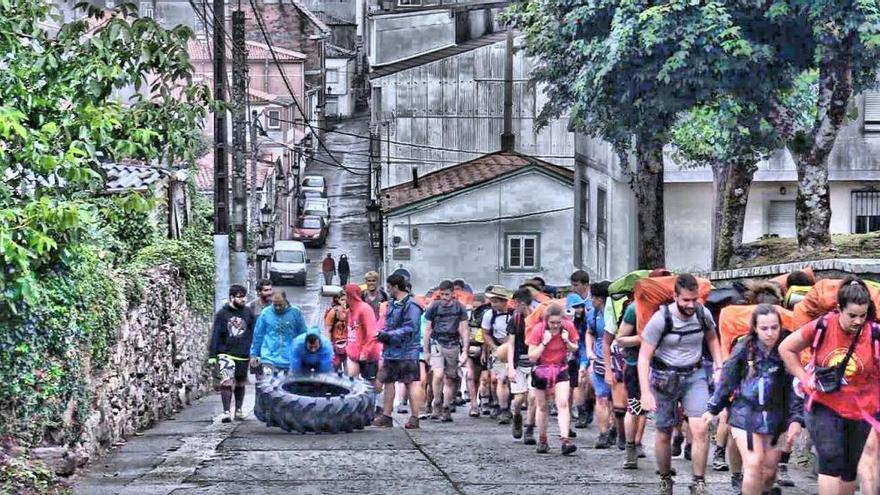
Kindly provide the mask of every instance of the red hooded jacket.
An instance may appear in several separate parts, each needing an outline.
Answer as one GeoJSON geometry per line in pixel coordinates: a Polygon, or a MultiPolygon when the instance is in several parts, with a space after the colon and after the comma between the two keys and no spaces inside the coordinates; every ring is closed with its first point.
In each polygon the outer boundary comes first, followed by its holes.
{"type": "Polygon", "coordinates": [[[346,284],[345,290],[349,312],[347,320],[347,337],[346,353],[350,358],[362,361],[379,361],[381,353],[381,344],[375,340],[377,332],[375,315],[371,306],[362,300],[360,287],[355,284],[346,284]]]}

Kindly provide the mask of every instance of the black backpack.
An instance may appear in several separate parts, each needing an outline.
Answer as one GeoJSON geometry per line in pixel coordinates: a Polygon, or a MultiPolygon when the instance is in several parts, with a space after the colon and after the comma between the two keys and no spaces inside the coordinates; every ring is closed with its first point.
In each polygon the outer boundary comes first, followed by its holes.
{"type": "MultiPolygon", "coordinates": [[[[706,334],[713,326],[709,324],[706,314],[707,310],[702,304],[697,303],[695,306],[695,313],[700,323],[700,330],[690,330],[682,332],[678,332],[674,331],[674,326],[670,309],[668,304],[662,305],[660,311],[663,311],[664,321],[664,328],[658,341],[655,351],[662,345],[666,336],[671,333],[679,336],[680,339],[688,335],[699,333],[706,334]]],[[[705,347],[705,339],[704,344],[705,347]]]]}

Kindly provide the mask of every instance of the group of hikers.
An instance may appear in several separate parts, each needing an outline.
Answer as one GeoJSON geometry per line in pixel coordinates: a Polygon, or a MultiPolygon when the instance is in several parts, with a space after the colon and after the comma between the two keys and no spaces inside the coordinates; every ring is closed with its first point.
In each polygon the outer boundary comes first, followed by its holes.
{"type": "Polygon", "coordinates": [[[625,470],[639,469],[639,459],[647,456],[641,443],[649,418],[655,430],[654,452],[661,495],[673,494],[672,458],[682,455],[692,463],[691,494],[708,494],[705,475],[713,442],[712,470],[731,472],[731,485],[744,495],[779,494],[783,486],[793,486],[786,469],[795,441],[806,427],[815,453],[819,495],[853,494],[860,479],[862,494],[880,494],[880,449],[878,443],[880,404],[880,325],[875,314],[880,290],[856,277],[816,281],[812,273],[798,271],[782,278],[712,292],[709,281],[659,268],[628,275],[619,280],[592,283],[584,270],[572,272],[567,295],[536,277],[513,290],[494,284],[476,296],[462,280],[444,280],[423,296],[414,294],[408,280],[397,274],[387,277],[384,291],[377,272],[366,273],[363,285],[347,283],[325,314],[324,328],[306,328],[301,312],[265,280],[258,283],[258,297],[246,306],[244,288],[232,286],[229,303],[216,314],[210,354],[220,370],[224,421],[244,419],[241,410],[249,365],[259,376],[284,371],[337,371],[375,383],[379,403],[373,427],[392,427],[395,401],[398,413],[409,414],[403,428],[418,429],[422,420],[451,423],[457,407],[467,406],[470,417],[486,416],[510,427],[512,437],[544,454],[549,452],[548,418],[556,416],[563,456],[576,452],[576,431],[595,423],[599,434],[594,449],[620,449],[625,470]]]}

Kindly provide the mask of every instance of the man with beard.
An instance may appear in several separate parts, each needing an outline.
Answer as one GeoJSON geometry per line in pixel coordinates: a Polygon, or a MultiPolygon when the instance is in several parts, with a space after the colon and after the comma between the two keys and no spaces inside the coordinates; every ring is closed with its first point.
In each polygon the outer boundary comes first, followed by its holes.
{"type": "Polygon", "coordinates": [[[263,309],[255,325],[253,338],[250,349],[251,367],[262,366],[264,376],[272,377],[277,373],[289,368],[289,358],[294,338],[306,332],[306,326],[300,308],[290,304],[285,291],[274,292],[272,299],[272,305],[263,309]]]}
{"type": "MultiPolygon", "coordinates": [[[[717,381],[722,364],[720,346],[711,314],[698,303],[699,287],[696,278],[689,274],[680,274],[675,281],[673,303],[661,306],[644,329],[638,362],[642,408],[649,411],[655,411],[655,453],[660,476],[660,495],[673,495],[673,484],[671,473],[671,434],[676,421],[677,404],[681,401],[686,417],[697,418],[706,412],[709,397],[707,377],[702,364],[703,343],[705,338],[713,360],[713,380],[717,381]]],[[[708,453],[708,431],[706,422],[691,420],[688,424],[693,444],[692,453],[693,482],[690,488],[691,495],[708,495],[704,477],[708,453]]]]}
{"type": "Polygon", "coordinates": [[[220,379],[220,391],[224,414],[221,422],[228,423],[234,419],[239,420],[245,419],[242,410],[247,380],[249,352],[252,341],[255,319],[251,310],[246,307],[246,289],[239,285],[231,285],[229,292],[229,301],[215,315],[209,353],[209,363],[217,366],[220,379]],[[234,392],[235,399],[235,411],[233,415],[230,403],[234,392]]]}

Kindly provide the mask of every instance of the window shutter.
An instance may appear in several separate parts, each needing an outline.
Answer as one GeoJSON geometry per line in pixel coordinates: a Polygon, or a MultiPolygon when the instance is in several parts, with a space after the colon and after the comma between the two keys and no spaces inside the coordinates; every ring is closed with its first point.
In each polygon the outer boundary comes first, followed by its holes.
{"type": "Polygon", "coordinates": [[[880,91],[866,91],[864,94],[864,128],[865,132],[880,132],[880,91]]]}

